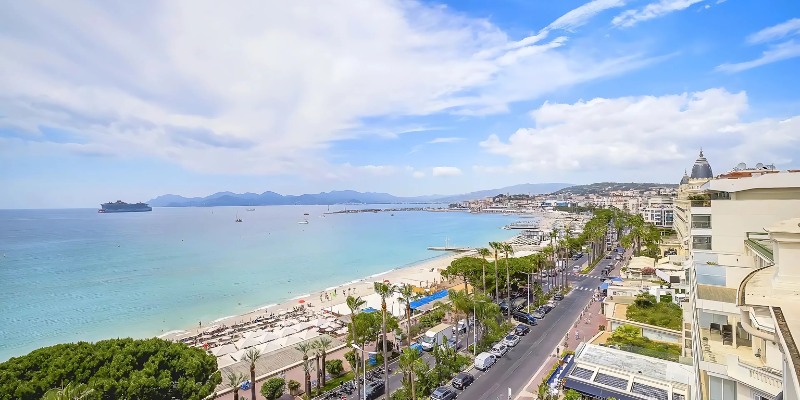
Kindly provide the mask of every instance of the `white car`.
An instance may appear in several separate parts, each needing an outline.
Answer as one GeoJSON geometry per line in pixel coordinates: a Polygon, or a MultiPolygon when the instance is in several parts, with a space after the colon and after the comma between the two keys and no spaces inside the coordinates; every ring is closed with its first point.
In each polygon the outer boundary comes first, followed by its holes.
{"type": "Polygon", "coordinates": [[[488,352],[492,354],[498,358],[502,357],[504,355],[508,352],[509,348],[507,345],[501,342],[494,345],[488,352]]]}
{"type": "Polygon", "coordinates": [[[493,365],[496,361],[495,355],[488,352],[482,352],[475,358],[474,365],[477,370],[485,371],[493,365]]]}
{"type": "Polygon", "coordinates": [[[511,334],[506,336],[502,342],[504,344],[509,347],[515,347],[520,341],[520,337],[514,334],[511,334]]]}

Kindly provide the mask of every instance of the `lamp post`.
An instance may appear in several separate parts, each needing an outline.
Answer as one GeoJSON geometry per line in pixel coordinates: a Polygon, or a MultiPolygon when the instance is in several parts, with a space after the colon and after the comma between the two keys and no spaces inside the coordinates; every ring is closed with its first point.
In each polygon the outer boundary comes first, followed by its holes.
{"type": "MultiPolygon", "coordinates": [[[[473,302],[474,309],[473,320],[473,356],[475,357],[477,353],[477,330],[478,326],[477,307],[477,303],[486,303],[482,300],[473,302]]],[[[467,320],[467,327],[469,324],[467,320]]]]}
{"type": "Polygon", "coordinates": [[[531,295],[532,289],[532,284],[531,277],[536,273],[534,272],[522,272],[528,276],[528,303],[527,303],[529,312],[532,301],[532,293],[531,295]]]}
{"type": "Polygon", "coordinates": [[[362,364],[363,376],[363,391],[362,389],[363,395],[363,399],[366,400],[367,395],[366,394],[366,360],[364,356],[364,349],[354,343],[350,345],[355,349],[361,351],[362,364]]]}

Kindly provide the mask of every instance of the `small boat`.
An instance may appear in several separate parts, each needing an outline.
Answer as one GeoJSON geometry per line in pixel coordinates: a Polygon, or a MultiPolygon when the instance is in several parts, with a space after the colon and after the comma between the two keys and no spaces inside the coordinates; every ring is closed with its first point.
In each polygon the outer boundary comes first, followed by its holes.
{"type": "Polygon", "coordinates": [[[246,210],[248,211],[255,211],[255,208],[250,208],[248,209],[246,210]]]}
{"type": "Polygon", "coordinates": [[[239,223],[242,222],[243,222],[242,219],[238,217],[238,213],[237,213],[235,222],[239,223]]]}
{"type": "Polygon", "coordinates": [[[304,213],[305,216],[308,216],[310,214],[308,213],[304,213]]]}
{"type": "Polygon", "coordinates": [[[302,221],[298,221],[298,224],[309,224],[309,221],[308,220],[304,220],[302,221]]]}

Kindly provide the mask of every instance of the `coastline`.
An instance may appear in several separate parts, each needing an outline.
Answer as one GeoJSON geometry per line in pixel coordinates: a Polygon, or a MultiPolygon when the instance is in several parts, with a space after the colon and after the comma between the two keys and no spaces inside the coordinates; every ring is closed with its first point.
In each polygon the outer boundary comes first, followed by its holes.
{"type": "Polygon", "coordinates": [[[290,310],[301,305],[311,310],[330,310],[346,302],[347,295],[345,291],[349,289],[349,295],[364,297],[374,293],[373,282],[387,280],[393,285],[410,284],[420,287],[426,288],[441,280],[439,271],[447,267],[455,259],[476,254],[474,250],[454,253],[450,252],[414,262],[392,269],[316,291],[300,295],[278,302],[258,307],[248,312],[237,315],[225,316],[208,322],[198,321],[198,326],[174,330],[155,336],[167,340],[178,340],[184,337],[194,335],[216,326],[228,326],[251,321],[262,316],[278,313],[282,310],[290,310]],[[324,294],[329,293],[329,299],[325,299],[324,294]],[[332,295],[331,291],[336,291],[336,295],[332,295]]]}
{"type": "MultiPolygon", "coordinates": [[[[439,270],[446,268],[455,259],[476,254],[475,250],[461,252],[450,252],[411,262],[392,269],[307,293],[255,308],[245,313],[217,318],[212,321],[198,321],[200,325],[170,331],[156,336],[166,340],[179,340],[184,337],[195,335],[215,326],[229,326],[252,321],[259,317],[276,314],[283,310],[289,311],[301,305],[308,309],[313,311],[342,309],[341,305],[346,302],[347,295],[344,291],[349,289],[349,295],[365,297],[374,293],[373,283],[377,281],[388,281],[393,285],[410,284],[424,288],[432,286],[434,282],[442,281],[439,270]],[[329,298],[325,299],[325,293],[330,294],[329,298]],[[336,291],[336,296],[331,292],[336,291]]],[[[549,212],[535,213],[538,225],[550,228],[564,214],[549,212]]],[[[501,241],[510,242],[520,234],[510,230],[510,236],[501,241]]],[[[387,307],[391,309],[396,304],[390,304],[394,299],[387,299],[387,307]]]]}

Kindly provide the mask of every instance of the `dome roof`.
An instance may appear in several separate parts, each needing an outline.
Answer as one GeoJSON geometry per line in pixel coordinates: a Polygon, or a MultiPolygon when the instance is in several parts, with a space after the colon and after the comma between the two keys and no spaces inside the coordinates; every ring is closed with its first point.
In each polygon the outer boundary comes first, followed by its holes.
{"type": "Polygon", "coordinates": [[[689,177],[686,171],[684,171],[684,174],[680,182],[681,185],[690,183],[689,182],[689,177]]]}
{"type": "Polygon", "coordinates": [[[696,161],[692,168],[691,177],[693,179],[709,179],[713,178],[713,173],[711,168],[707,160],[704,156],[702,150],[700,150],[699,158],[696,161]]]}

